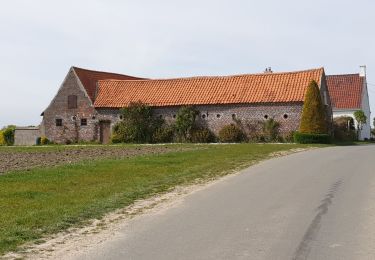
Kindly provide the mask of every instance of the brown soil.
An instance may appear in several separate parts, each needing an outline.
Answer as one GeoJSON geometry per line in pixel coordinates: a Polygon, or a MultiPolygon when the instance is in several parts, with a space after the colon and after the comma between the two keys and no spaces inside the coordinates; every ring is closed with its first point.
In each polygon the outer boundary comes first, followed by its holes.
{"type": "Polygon", "coordinates": [[[9,149],[6,151],[0,151],[0,175],[15,170],[29,170],[36,167],[48,167],[79,162],[79,161],[105,159],[117,159],[128,158],[136,156],[151,154],[158,154],[176,151],[186,150],[186,148],[175,146],[149,145],[145,145],[143,146],[128,147],[122,146],[84,146],[70,147],[55,149],[45,149],[44,152],[42,146],[39,150],[25,151],[13,151],[9,149]]]}

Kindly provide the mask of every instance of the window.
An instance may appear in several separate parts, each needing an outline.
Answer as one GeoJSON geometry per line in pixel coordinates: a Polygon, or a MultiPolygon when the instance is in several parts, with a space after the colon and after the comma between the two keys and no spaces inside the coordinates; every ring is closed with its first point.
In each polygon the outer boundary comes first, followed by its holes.
{"type": "Polygon", "coordinates": [[[120,121],[121,120],[123,119],[123,115],[120,114],[119,117],[120,121]]]}
{"type": "Polygon", "coordinates": [[[68,109],[73,109],[77,108],[77,96],[75,95],[69,95],[68,98],[68,109]]]}
{"type": "Polygon", "coordinates": [[[82,118],[81,121],[81,126],[87,126],[87,119],[86,118],[82,118]]]}
{"type": "Polygon", "coordinates": [[[206,114],[202,114],[201,116],[203,120],[204,119],[206,118],[206,114]]]}
{"type": "Polygon", "coordinates": [[[56,126],[62,126],[62,119],[56,119],[56,120],[55,123],[56,121],[56,126]]]}
{"type": "Polygon", "coordinates": [[[268,114],[264,115],[264,119],[266,119],[266,120],[270,117],[267,115],[268,114]]]}
{"type": "Polygon", "coordinates": [[[232,119],[236,119],[237,115],[236,117],[236,114],[232,114],[232,119]]]}
{"type": "Polygon", "coordinates": [[[163,119],[163,115],[159,115],[159,118],[162,119],[163,119]]]}
{"type": "Polygon", "coordinates": [[[288,117],[287,113],[286,115],[285,113],[283,116],[284,119],[287,119],[288,117]]]}
{"type": "Polygon", "coordinates": [[[173,116],[174,120],[176,118],[176,114],[174,114],[173,116]]]}
{"type": "Polygon", "coordinates": [[[217,118],[221,118],[221,114],[217,114],[216,116],[217,118]]]}

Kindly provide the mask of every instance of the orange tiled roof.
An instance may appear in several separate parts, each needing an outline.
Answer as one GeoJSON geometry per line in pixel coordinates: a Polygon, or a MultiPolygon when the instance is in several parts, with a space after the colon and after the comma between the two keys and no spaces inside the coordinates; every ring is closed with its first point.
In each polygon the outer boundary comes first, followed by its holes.
{"type": "Polygon", "coordinates": [[[303,102],[306,90],[310,81],[315,80],[319,85],[324,72],[324,68],[310,70],[284,73],[273,73],[251,74],[231,76],[181,78],[173,79],[145,80],[98,80],[98,91],[94,106],[100,108],[119,108],[128,106],[132,102],[140,101],[151,106],[199,105],[210,104],[262,103],[271,102],[303,102]]]}
{"type": "Polygon", "coordinates": [[[362,94],[362,90],[364,82],[364,78],[357,74],[348,74],[344,75],[331,75],[327,76],[327,84],[330,95],[333,110],[334,109],[357,109],[361,108],[362,94]]]}
{"type": "Polygon", "coordinates": [[[142,78],[141,78],[125,75],[113,73],[89,70],[76,67],[73,67],[74,70],[79,78],[91,100],[94,101],[95,97],[96,89],[96,85],[98,80],[112,79],[123,80],[131,80],[144,79],[142,78]]]}

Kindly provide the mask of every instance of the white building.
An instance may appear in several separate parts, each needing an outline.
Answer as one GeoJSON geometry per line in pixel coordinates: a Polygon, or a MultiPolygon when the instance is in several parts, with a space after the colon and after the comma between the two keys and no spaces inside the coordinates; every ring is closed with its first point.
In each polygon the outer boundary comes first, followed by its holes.
{"type": "MultiPolygon", "coordinates": [[[[352,117],[354,119],[354,111],[362,110],[365,114],[367,118],[367,121],[360,132],[359,138],[360,140],[369,139],[371,136],[371,120],[369,100],[366,77],[366,66],[360,66],[360,73],[356,74],[332,75],[327,76],[327,83],[332,105],[333,117],[348,116],[352,117]]],[[[356,126],[357,128],[357,122],[354,120],[356,126]]]]}

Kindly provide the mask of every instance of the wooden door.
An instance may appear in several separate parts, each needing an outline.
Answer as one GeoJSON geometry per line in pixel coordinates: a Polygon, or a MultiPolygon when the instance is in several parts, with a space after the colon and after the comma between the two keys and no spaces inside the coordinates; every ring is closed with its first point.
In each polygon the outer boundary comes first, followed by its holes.
{"type": "Polygon", "coordinates": [[[110,141],[110,133],[111,135],[110,128],[110,121],[101,121],[99,122],[100,128],[100,142],[103,144],[108,144],[110,141]]]}

